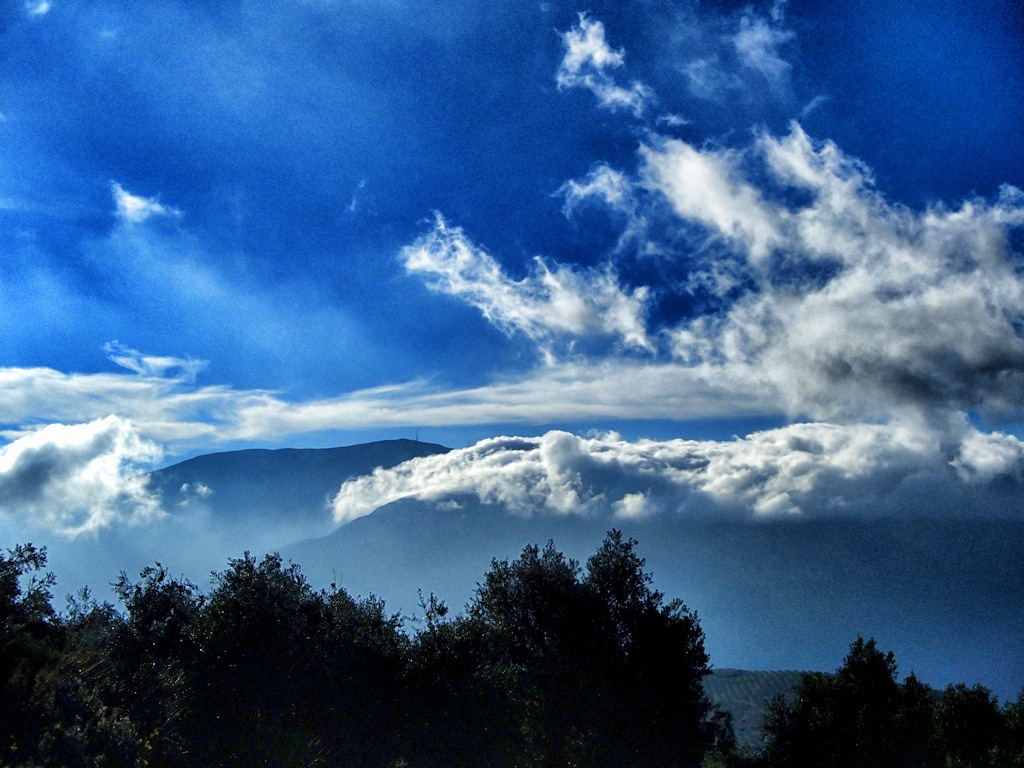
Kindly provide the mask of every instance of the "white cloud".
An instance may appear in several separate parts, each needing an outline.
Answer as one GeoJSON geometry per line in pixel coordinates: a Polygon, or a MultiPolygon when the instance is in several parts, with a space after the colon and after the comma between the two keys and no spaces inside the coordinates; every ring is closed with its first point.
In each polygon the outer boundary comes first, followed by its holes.
{"type": "Polygon", "coordinates": [[[625,175],[604,163],[594,166],[581,180],[569,180],[558,191],[565,199],[563,211],[566,216],[570,216],[575,210],[589,201],[596,200],[614,210],[629,214],[634,211],[633,184],[625,175]]]}
{"type": "MultiPolygon", "coordinates": [[[[887,202],[873,187],[869,170],[828,142],[815,143],[795,123],[787,137],[761,136],[747,154],[696,149],[680,141],[667,141],[642,149],[645,179],[668,200],[683,225],[697,221],[733,246],[733,267],[741,277],[727,287],[746,284],[745,292],[718,314],[703,316],[670,330],[680,359],[721,365],[723,373],[759,377],[779,393],[784,410],[825,418],[888,417],[907,408],[943,411],[983,408],[1020,413],[1024,400],[1024,281],[1008,233],[1024,223],[1024,194],[1008,187],[994,203],[971,199],[957,208],[934,207],[918,214],[887,202]],[[774,186],[770,198],[751,180],[760,174],[774,186]]],[[[701,265],[706,276],[730,261],[718,253],[718,263],[701,265]]]]}
{"type": "Polygon", "coordinates": [[[278,440],[289,435],[321,431],[403,426],[487,425],[491,423],[648,418],[665,419],[693,418],[768,413],[776,401],[757,380],[724,379],[716,368],[667,362],[655,365],[643,360],[611,358],[592,362],[577,360],[553,363],[515,378],[462,389],[447,389],[415,381],[351,392],[335,397],[293,402],[272,391],[235,389],[224,386],[198,386],[180,377],[118,373],[70,374],[47,368],[0,368],[0,423],[9,427],[0,434],[10,440],[22,437],[45,423],[95,420],[113,412],[130,419],[140,435],[165,445],[172,452],[208,447],[211,443],[278,440]]]}
{"type": "Polygon", "coordinates": [[[222,439],[257,439],[325,429],[356,429],[377,426],[442,426],[517,422],[530,423],[572,420],[596,421],[610,419],[677,419],[765,414],[774,408],[775,398],[766,394],[759,382],[749,379],[724,380],[717,368],[666,363],[655,365],[639,361],[609,359],[593,363],[566,362],[548,366],[518,378],[460,390],[431,389],[415,383],[360,391],[336,398],[296,403],[285,402],[271,395],[253,396],[235,411],[230,424],[224,423],[212,436],[222,439]]]}
{"type": "Polygon", "coordinates": [[[744,66],[761,74],[773,89],[782,90],[788,87],[791,65],[780,56],[780,48],[795,37],[793,32],[765,19],[748,12],[741,18],[738,29],[731,40],[740,62],[744,66]]]}
{"type": "Polygon", "coordinates": [[[639,117],[653,96],[649,88],[640,82],[633,82],[628,88],[617,85],[609,72],[624,65],[624,55],[622,51],[613,49],[607,43],[603,23],[589,18],[581,12],[578,25],[561,35],[566,52],[555,76],[559,89],[582,87],[593,92],[602,107],[612,110],[626,110],[639,117]]]}
{"type": "Polygon", "coordinates": [[[758,189],[742,177],[738,153],[727,150],[699,150],[680,140],[664,140],[653,146],[642,146],[641,153],[646,184],[664,194],[678,216],[685,220],[699,222],[727,240],[747,249],[756,260],[763,260],[780,241],[778,214],[764,199],[758,189]]]}
{"type": "Polygon", "coordinates": [[[562,338],[612,337],[631,347],[652,350],[652,343],[646,334],[644,318],[647,289],[642,287],[629,292],[622,288],[610,267],[603,270],[583,270],[560,266],[552,269],[541,259],[536,259],[532,273],[520,281],[509,278],[494,258],[471,242],[460,228],[450,226],[439,216],[432,230],[401,252],[407,271],[424,274],[431,289],[457,297],[480,309],[484,316],[508,334],[520,331],[551,355],[555,342],[562,338]]]}
{"type": "Polygon", "coordinates": [[[723,100],[726,95],[739,91],[743,88],[743,81],[734,73],[726,71],[718,56],[709,56],[695,59],[687,64],[683,70],[691,93],[698,98],[712,101],[723,100]]]}
{"type": "Polygon", "coordinates": [[[989,482],[1000,477],[1012,478],[1018,482],[1024,481],[1024,444],[1014,436],[999,433],[987,434],[972,431],[961,443],[958,455],[952,463],[963,479],[972,482],[989,482]]]}
{"type": "Polygon", "coordinates": [[[179,490],[180,495],[185,496],[192,494],[201,497],[207,497],[213,493],[212,489],[203,483],[198,481],[194,486],[188,483],[183,483],[179,490]]]}
{"type": "Polygon", "coordinates": [[[141,375],[159,377],[166,376],[169,372],[178,371],[177,376],[189,382],[195,381],[196,375],[207,367],[208,361],[168,356],[157,356],[144,354],[122,344],[116,340],[104,344],[104,350],[111,361],[122,367],[141,375]]]}
{"type": "Polygon", "coordinates": [[[139,466],[153,464],[162,456],[159,447],[141,438],[127,420],[112,416],[87,423],[73,425],[51,424],[0,448],[0,515],[23,518],[31,524],[71,537],[100,530],[116,523],[136,523],[146,521],[160,514],[159,503],[147,490],[147,478],[139,466]]]}
{"type": "Polygon", "coordinates": [[[201,502],[209,497],[213,494],[213,490],[208,486],[200,481],[194,484],[184,483],[180,486],[178,493],[179,500],[177,502],[176,506],[184,508],[192,506],[194,502],[201,502]]]}
{"type": "Polygon", "coordinates": [[[826,95],[818,95],[809,101],[800,111],[800,118],[805,119],[813,113],[831,101],[831,97],[826,95]]]}
{"type": "Polygon", "coordinates": [[[677,128],[692,124],[693,121],[676,114],[669,113],[659,116],[656,121],[656,125],[664,125],[670,128],[677,128]]]}
{"type": "Polygon", "coordinates": [[[25,5],[26,12],[31,16],[36,17],[40,17],[47,14],[51,9],[51,3],[47,0],[26,0],[25,5]]]}
{"type": "Polygon", "coordinates": [[[135,195],[127,191],[118,183],[114,182],[111,186],[116,206],[115,211],[118,218],[127,223],[132,224],[141,223],[152,217],[180,218],[183,214],[179,209],[161,204],[157,198],[147,198],[135,195]]]}
{"type": "Polygon", "coordinates": [[[112,413],[130,419],[135,429],[148,439],[177,447],[192,446],[201,441],[234,439],[229,423],[235,420],[239,411],[271,396],[264,392],[216,387],[190,387],[187,380],[154,375],[110,373],[82,374],[66,373],[49,368],[9,368],[0,368],[0,424],[8,425],[2,436],[16,440],[51,422],[82,422],[98,420],[112,413]],[[227,427],[224,437],[219,434],[221,426],[227,427]]]}
{"type": "Polygon", "coordinates": [[[742,81],[735,75],[723,70],[720,60],[716,57],[704,57],[695,59],[687,64],[684,69],[690,91],[693,95],[706,100],[716,100],[722,97],[725,93],[738,90],[742,87],[742,81]]]}
{"type": "Polygon", "coordinates": [[[617,243],[610,255],[617,260],[623,253],[634,251],[640,255],[651,255],[659,251],[652,248],[652,240],[645,235],[649,224],[641,199],[642,192],[628,176],[604,163],[597,163],[580,179],[569,179],[555,193],[564,198],[563,215],[570,218],[591,208],[603,208],[605,212],[613,212],[618,223],[622,225],[617,243]]]}
{"type": "Polygon", "coordinates": [[[918,424],[850,425],[796,424],[724,442],[683,440],[626,442],[614,434],[586,439],[563,432],[550,432],[538,438],[498,437],[442,455],[420,458],[343,483],[334,501],[334,520],[343,524],[392,501],[408,497],[436,501],[469,496],[520,515],[537,514],[634,517],[660,513],[706,516],[726,515],[744,518],[862,516],[889,514],[955,514],[966,493],[1002,501],[987,507],[989,514],[1019,514],[1013,496],[985,495],[984,483],[1006,476],[1019,483],[1024,460],[1024,445],[1013,436],[985,436],[966,426],[956,435],[933,432],[918,424]],[[986,468],[965,484],[962,473],[969,453],[986,468]],[[978,454],[1000,452],[1000,460],[978,459],[978,454]],[[981,443],[997,451],[978,449],[981,443]],[[918,497],[927,488],[928,497],[918,497]]]}
{"type": "Polygon", "coordinates": [[[702,13],[692,13],[685,17],[685,28],[676,35],[686,44],[679,52],[682,62],[679,68],[685,77],[690,93],[700,99],[719,103],[729,109],[765,101],[788,103],[792,100],[791,72],[792,66],[785,58],[785,47],[795,39],[795,34],[785,23],[784,3],[775,2],[765,15],[749,5],[738,13],[725,15],[702,13]]]}

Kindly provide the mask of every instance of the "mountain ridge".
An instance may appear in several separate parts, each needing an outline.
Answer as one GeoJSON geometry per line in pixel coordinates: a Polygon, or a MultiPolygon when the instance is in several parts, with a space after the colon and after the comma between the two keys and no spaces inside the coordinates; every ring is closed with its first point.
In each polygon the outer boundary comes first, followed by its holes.
{"type": "Polygon", "coordinates": [[[203,454],[150,473],[151,485],[166,506],[200,502],[208,504],[214,513],[227,517],[278,517],[285,508],[290,514],[307,520],[327,511],[327,506],[344,481],[370,473],[377,468],[390,468],[410,459],[449,452],[446,446],[406,439],[397,439],[320,449],[305,448],[249,449],[203,454]]]}
{"type": "Polygon", "coordinates": [[[768,702],[776,696],[792,697],[795,689],[806,672],[798,670],[750,670],[730,668],[715,668],[703,681],[704,690],[713,703],[733,716],[734,731],[738,746],[755,749],[761,746],[760,731],[766,712],[768,702]]]}

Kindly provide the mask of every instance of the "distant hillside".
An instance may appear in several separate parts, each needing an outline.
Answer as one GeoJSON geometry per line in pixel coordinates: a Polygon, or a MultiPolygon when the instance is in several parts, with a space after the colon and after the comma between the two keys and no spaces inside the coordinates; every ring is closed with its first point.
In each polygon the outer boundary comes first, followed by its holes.
{"type": "Polygon", "coordinates": [[[517,558],[525,545],[553,539],[568,556],[583,560],[598,547],[607,530],[606,521],[551,516],[519,517],[469,499],[437,505],[406,498],[381,507],[369,515],[344,524],[326,536],[303,541],[280,550],[282,555],[299,564],[314,583],[322,586],[334,581],[354,594],[374,594],[386,598],[389,608],[410,617],[418,612],[418,591],[435,593],[456,610],[462,609],[494,559],[517,558]]]}
{"type": "Polygon", "coordinates": [[[611,526],[637,539],[657,588],[697,610],[713,665],[738,668],[833,670],[857,636],[876,637],[881,647],[895,651],[902,677],[913,670],[921,680],[940,687],[951,681],[982,682],[1003,697],[1015,697],[1024,679],[1024,532],[1024,520],[813,520],[765,522],[695,521],[667,515],[635,520],[540,514],[529,517],[511,515],[469,497],[437,502],[402,499],[342,526],[325,536],[282,548],[281,554],[299,564],[317,585],[335,581],[355,594],[378,594],[394,612],[417,614],[417,590],[436,593],[455,610],[462,610],[494,559],[517,557],[526,543],[543,543],[550,538],[560,550],[584,563],[611,526]]]}
{"type": "Polygon", "coordinates": [[[235,521],[250,523],[256,518],[263,518],[272,523],[321,523],[319,533],[325,533],[333,527],[326,508],[345,480],[371,473],[377,467],[390,468],[410,459],[448,452],[445,446],[411,440],[401,439],[326,449],[241,450],[202,455],[151,473],[151,485],[160,495],[166,509],[184,505],[205,505],[214,517],[226,522],[235,521]]]}
{"type": "Polygon", "coordinates": [[[1024,678],[1024,519],[783,520],[769,521],[696,520],[668,514],[639,519],[547,514],[516,516],[471,496],[433,501],[399,500],[340,527],[333,524],[327,504],[344,480],[414,458],[445,452],[444,446],[401,440],[321,450],[238,451],[197,457],[154,473],[151,478],[167,513],[144,527],[115,526],[92,537],[34,542],[49,547],[51,567],[61,580],[56,594],[67,594],[88,583],[100,599],[111,599],[110,583],[122,569],[131,575],[156,561],[202,585],[241,553],[277,551],[300,565],[317,587],[335,581],[357,596],[375,593],[387,601],[388,610],[416,614],[419,590],[436,593],[457,611],[463,608],[494,558],[515,558],[526,544],[553,540],[560,550],[584,563],[611,526],[635,538],[659,589],[697,611],[713,664],[724,668],[835,670],[855,636],[873,637],[898,656],[901,677],[912,671],[923,681],[943,688],[949,681],[982,682],[1003,698],[1016,697],[1024,678]]]}
{"type": "Polygon", "coordinates": [[[258,554],[279,550],[293,542],[327,534],[336,527],[328,505],[345,480],[370,473],[377,467],[389,468],[413,458],[448,452],[445,446],[411,440],[392,440],[325,449],[240,450],[198,456],[150,473],[150,488],[156,493],[166,514],[144,526],[115,526],[101,531],[94,537],[38,539],[35,543],[47,546],[52,570],[59,576],[58,594],[71,594],[88,584],[99,599],[113,599],[111,584],[121,570],[134,577],[141,568],[157,562],[205,587],[212,571],[225,569],[230,558],[241,556],[246,549],[258,554]]]}
{"type": "Polygon", "coordinates": [[[742,747],[758,747],[760,743],[760,729],[764,717],[767,702],[777,695],[789,696],[799,683],[803,673],[796,671],[752,671],[733,669],[716,669],[704,682],[705,691],[715,704],[732,714],[738,745],[742,747]]]}

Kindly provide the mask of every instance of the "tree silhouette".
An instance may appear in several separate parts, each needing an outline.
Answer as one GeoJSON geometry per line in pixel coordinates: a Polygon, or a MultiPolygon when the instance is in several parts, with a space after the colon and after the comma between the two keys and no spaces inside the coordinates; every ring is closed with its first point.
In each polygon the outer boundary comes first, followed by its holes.
{"type": "Polygon", "coordinates": [[[909,740],[913,736],[901,728],[900,723],[920,725],[916,710],[922,703],[915,690],[916,680],[907,694],[896,681],[897,667],[892,652],[882,653],[873,639],[858,638],[851,646],[842,666],[832,675],[813,673],[804,675],[792,704],[779,697],[770,703],[763,727],[766,763],[772,766],[815,766],[841,768],[904,766],[916,751],[909,740]],[[904,710],[904,702],[911,704],[911,710],[904,710]]]}
{"type": "Polygon", "coordinates": [[[191,739],[215,765],[324,765],[380,766],[397,757],[401,742],[395,735],[402,718],[400,689],[407,639],[399,632],[399,618],[387,615],[380,600],[355,601],[339,588],[326,592],[314,591],[295,564],[284,564],[279,555],[268,555],[260,562],[247,553],[215,577],[215,586],[202,609],[196,632],[197,656],[190,672],[193,695],[191,739]]]}
{"type": "Polygon", "coordinates": [[[1019,701],[1000,710],[992,693],[983,686],[950,685],[940,697],[911,673],[901,685],[896,682],[896,664],[892,653],[881,653],[873,640],[856,639],[843,664],[834,675],[815,673],[804,675],[792,701],[779,697],[770,703],[762,731],[766,746],[762,762],[767,766],[901,767],[942,768],[1019,768],[1024,765],[1024,741],[1020,721],[1024,706],[1019,701]]]}
{"type": "Polygon", "coordinates": [[[637,543],[613,529],[587,564],[584,586],[595,595],[599,612],[599,632],[610,644],[597,684],[604,687],[600,721],[596,729],[605,765],[698,765],[704,752],[713,746],[726,747],[731,743],[731,728],[726,717],[716,711],[703,691],[702,679],[710,672],[709,659],[704,648],[704,636],[697,619],[679,599],[665,602],[663,594],[652,587],[653,580],[636,550],[637,543]]]}
{"type": "Polygon", "coordinates": [[[40,706],[35,693],[48,668],[56,664],[58,657],[58,630],[51,602],[52,575],[45,573],[46,552],[31,545],[19,545],[0,555],[0,755],[3,759],[16,760],[18,750],[38,744],[45,724],[45,713],[40,706]]]}
{"type": "Polygon", "coordinates": [[[489,669],[513,693],[521,723],[523,766],[606,765],[697,765],[723,729],[700,685],[709,668],[698,619],[679,601],[665,603],[636,552],[636,542],[613,530],[583,570],[548,543],[543,549],[529,545],[515,562],[494,561],[468,609],[468,620],[477,625],[490,654],[489,669]]]}
{"type": "Polygon", "coordinates": [[[0,555],[0,765],[4,768],[216,768],[231,766],[352,766],[356,768],[621,768],[731,766],[866,768],[1024,768],[1024,695],[1000,709],[993,694],[982,686],[950,685],[940,696],[912,674],[898,684],[895,657],[858,637],[835,674],[805,674],[792,699],[775,699],[766,714],[764,754],[753,756],[733,752],[729,718],[714,708],[702,689],[710,665],[699,622],[683,603],[656,590],[635,542],[612,530],[583,567],[553,546],[527,546],[516,560],[493,561],[464,613],[454,616],[432,596],[423,601],[423,623],[413,635],[376,597],[355,599],[342,589],[314,590],[297,567],[272,554],[259,560],[247,553],[215,576],[209,595],[158,565],[143,570],[137,583],[122,575],[114,587],[124,611],[81,594],[63,615],[54,612],[44,550],[23,544],[0,555]]]}
{"type": "Polygon", "coordinates": [[[993,747],[1003,742],[1006,726],[994,696],[988,689],[980,685],[969,687],[962,683],[947,687],[936,707],[936,733],[941,750],[946,756],[946,765],[950,768],[984,765],[993,747]]]}

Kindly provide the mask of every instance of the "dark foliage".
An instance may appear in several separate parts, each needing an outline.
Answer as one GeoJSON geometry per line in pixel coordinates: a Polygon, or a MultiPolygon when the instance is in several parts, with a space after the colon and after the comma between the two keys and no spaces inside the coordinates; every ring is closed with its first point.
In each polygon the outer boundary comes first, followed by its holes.
{"type": "Polygon", "coordinates": [[[763,727],[765,750],[758,762],[768,766],[859,768],[995,768],[1024,765],[1020,725],[1023,698],[1001,710],[991,692],[979,685],[969,688],[962,684],[948,687],[940,696],[911,675],[898,684],[894,654],[880,652],[874,640],[856,639],[843,664],[834,674],[805,673],[792,701],[779,697],[770,703],[763,727]]]}
{"type": "Polygon", "coordinates": [[[694,765],[729,732],[702,691],[701,680],[709,671],[700,626],[686,607],[655,592],[632,542],[613,531],[584,570],[552,547],[527,547],[516,562],[494,562],[466,613],[453,618],[433,597],[424,602],[423,627],[411,637],[378,599],[354,599],[341,589],[314,590],[296,567],[274,554],[259,560],[247,554],[216,575],[208,596],[189,582],[171,577],[160,564],[143,570],[137,583],[122,574],[114,588],[124,609],[94,602],[85,591],[61,617],[51,608],[52,577],[44,574],[45,552],[25,545],[0,558],[0,617],[2,621],[0,764],[32,766],[599,766],[694,765]]]}
{"type": "Polygon", "coordinates": [[[704,754],[725,739],[728,729],[703,692],[701,680],[710,671],[697,618],[678,601],[668,602],[655,590],[632,541],[613,530],[584,570],[549,544],[545,547],[528,546],[516,561],[494,561],[464,616],[446,622],[444,608],[433,601],[427,606],[427,624],[413,645],[419,684],[456,730],[430,734],[437,721],[426,719],[421,744],[433,740],[438,752],[417,765],[617,766],[698,766],[704,754]]]}
{"type": "Polygon", "coordinates": [[[911,676],[897,684],[895,659],[859,638],[835,675],[805,674],[793,700],[775,700],[766,718],[764,754],[748,755],[735,751],[729,718],[712,706],[701,685],[710,668],[702,631],[693,612],[655,590],[634,542],[613,530],[583,567],[549,545],[527,547],[516,561],[494,561],[464,613],[453,616],[433,596],[424,599],[422,623],[412,635],[376,598],[355,599],[342,589],[315,590],[296,567],[273,554],[258,560],[247,553],[215,576],[209,594],[158,565],[143,570],[137,583],[123,574],[115,586],[121,607],[97,603],[84,591],[62,616],[54,612],[45,552],[27,544],[0,554],[0,767],[93,768],[264,766],[622,768],[706,766],[914,766],[1024,768],[1024,698],[1001,709],[986,688],[953,685],[940,696],[911,676]]]}
{"type": "Polygon", "coordinates": [[[54,577],[45,573],[46,551],[25,544],[0,555],[0,764],[68,767],[101,765],[114,767],[144,765],[146,747],[130,714],[108,705],[99,686],[90,684],[99,677],[97,670],[106,668],[109,660],[109,628],[116,620],[113,614],[98,606],[76,610],[66,619],[59,618],[51,606],[54,577]]]}

